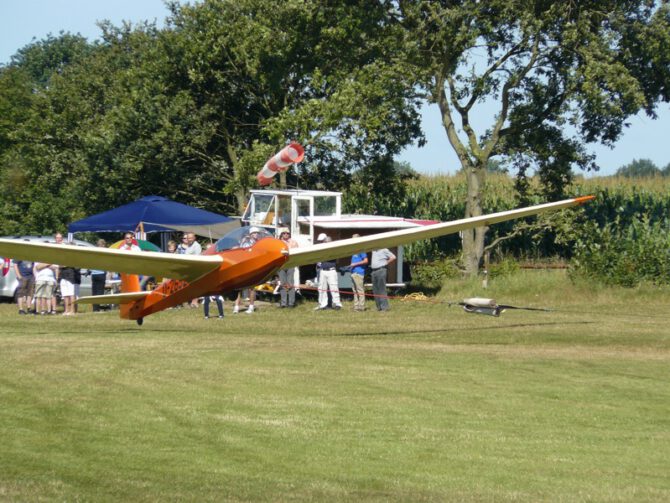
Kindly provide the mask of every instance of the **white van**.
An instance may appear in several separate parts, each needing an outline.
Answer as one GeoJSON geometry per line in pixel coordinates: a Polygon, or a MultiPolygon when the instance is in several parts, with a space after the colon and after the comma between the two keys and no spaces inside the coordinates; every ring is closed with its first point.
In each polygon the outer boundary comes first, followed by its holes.
{"type": "MultiPolygon", "coordinates": [[[[0,257],[0,265],[2,266],[0,270],[0,300],[16,302],[16,292],[18,285],[18,281],[16,277],[13,260],[9,258],[0,257]]],[[[88,296],[92,294],[91,285],[91,277],[88,269],[81,269],[82,275],[80,289],[80,296],[88,296]]],[[[54,236],[4,236],[3,239],[11,239],[49,243],[55,243],[54,236]]],[[[75,239],[73,242],[78,246],[96,247],[96,246],[85,241],[75,239]]]]}

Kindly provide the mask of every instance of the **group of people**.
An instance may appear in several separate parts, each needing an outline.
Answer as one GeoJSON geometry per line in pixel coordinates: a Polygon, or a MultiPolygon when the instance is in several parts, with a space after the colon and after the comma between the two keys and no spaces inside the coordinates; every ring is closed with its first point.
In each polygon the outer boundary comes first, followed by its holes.
{"type": "MultiPolygon", "coordinates": [[[[168,241],[167,246],[167,252],[172,253],[188,255],[199,255],[203,253],[202,247],[196,239],[196,236],[194,232],[185,232],[182,236],[180,244],[173,240],[168,241]]],[[[198,306],[198,299],[194,299],[189,303],[190,307],[197,308],[198,306]]]]}
{"type": "MultiPolygon", "coordinates": [[[[57,300],[55,294],[56,284],[60,281],[62,287],[64,302],[67,294],[67,302],[64,314],[69,315],[74,314],[74,304],[72,299],[76,294],[75,284],[80,283],[80,276],[77,271],[70,268],[61,268],[56,264],[41,262],[33,262],[23,260],[14,262],[14,268],[18,281],[17,295],[18,299],[19,315],[29,314],[34,298],[35,302],[34,314],[46,315],[56,313],[57,300]]],[[[54,236],[56,244],[63,244],[63,237],[59,233],[54,236]]]]}
{"type": "MultiPolygon", "coordinates": [[[[76,306],[75,301],[79,294],[79,289],[81,282],[81,272],[79,268],[61,266],[53,263],[19,260],[14,262],[14,270],[18,281],[17,294],[19,314],[24,315],[30,313],[42,315],[57,314],[57,300],[56,291],[59,289],[63,304],[63,315],[70,316],[76,314],[76,306]]],[[[91,270],[92,294],[99,295],[103,294],[106,275],[106,271],[91,270]]],[[[54,239],[56,244],[65,245],[62,234],[56,232],[54,239]]],[[[98,240],[98,246],[106,247],[104,240],[98,240]]],[[[94,310],[101,310],[100,306],[94,306],[94,310]]]]}
{"type": "MultiPolygon", "coordinates": [[[[370,266],[375,304],[378,311],[388,311],[390,307],[386,288],[388,267],[397,257],[387,248],[372,250],[370,261],[367,254],[363,252],[353,255],[349,265],[343,269],[351,273],[354,311],[365,311],[366,299],[364,280],[367,268],[370,266]]],[[[335,310],[342,309],[337,268],[335,260],[321,262],[317,264],[317,276],[318,304],[315,310],[325,310],[331,307],[335,310]]],[[[296,304],[297,268],[287,268],[279,270],[274,282],[276,287],[274,291],[279,293],[279,308],[293,308],[296,304]]],[[[233,315],[241,312],[242,298],[248,298],[248,308],[243,312],[250,314],[255,312],[256,289],[251,288],[237,292],[233,307],[233,315]]],[[[219,320],[224,317],[223,300],[222,295],[206,296],[203,301],[204,317],[210,319],[210,303],[216,302],[219,320]]],[[[260,230],[252,227],[239,245],[242,249],[254,244],[259,237],[260,230]]],[[[291,238],[291,234],[289,228],[281,228],[278,232],[279,238],[290,248],[298,247],[297,242],[291,238]]],[[[332,239],[322,232],[317,238],[316,243],[329,243],[332,239]]],[[[179,253],[175,243],[172,248],[174,253],[179,253]]],[[[353,234],[353,238],[360,237],[360,234],[353,234]]]]}
{"type": "Polygon", "coordinates": [[[200,255],[202,252],[202,247],[196,239],[195,233],[191,232],[187,232],[183,234],[180,244],[173,240],[168,241],[167,246],[167,252],[172,253],[190,255],[200,255]]]}
{"type": "MultiPolygon", "coordinates": [[[[23,260],[16,260],[14,264],[14,270],[18,281],[17,294],[18,311],[20,315],[28,314],[45,315],[57,314],[58,294],[62,300],[63,310],[62,315],[71,316],[77,313],[76,299],[80,297],[80,289],[82,277],[82,270],[78,268],[43,262],[34,262],[23,260]]],[[[114,274],[104,270],[92,269],[85,273],[91,277],[91,295],[96,296],[104,295],[108,277],[114,274]]],[[[141,251],[135,239],[134,234],[129,232],[124,235],[123,243],[118,248],[124,250],[141,251]]],[[[55,244],[66,246],[75,244],[64,242],[62,233],[56,233],[54,237],[55,244]]],[[[106,310],[105,306],[98,304],[93,304],[92,308],[93,312],[100,312],[106,310]]],[[[103,239],[98,239],[96,243],[97,247],[107,248],[107,242],[103,239]]]]}
{"type": "MultiPolygon", "coordinates": [[[[60,288],[64,315],[74,315],[81,281],[81,269],[40,262],[14,261],[14,267],[19,283],[17,291],[19,314],[28,314],[35,298],[34,314],[56,314],[56,287],[60,288]]],[[[389,249],[372,250],[370,261],[366,252],[354,254],[345,270],[351,273],[354,312],[366,310],[364,280],[368,265],[371,271],[373,294],[377,310],[386,311],[390,308],[386,289],[387,267],[397,259],[389,249]]],[[[338,310],[342,308],[337,269],[335,259],[317,263],[317,274],[318,304],[315,310],[333,309],[338,310]]],[[[279,270],[276,280],[280,298],[279,308],[294,308],[296,303],[297,267],[279,270]]],[[[172,240],[167,243],[167,252],[190,255],[200,255],[204,252],[193,232],[185,232],[180,243],[172,240]]],[[[250,314],[255,312],[256,289],[250,288],[245,291],[239,291],[233,305],[233,314],[241,312],[243,298],[248,298],[248,306],[244,312],[250,314]]],[[[92,296],[104,295],[107,272],[100,270],[91,270],[92,296]]],[[[224,317],[222,294],[203,298],[204,318],[210,318],[210,302],[216,302],[219,319],[224,317]]],[[[132,232],[127,232],[119,249],[129,251],[141,251],[132,232]]],[[[252,228],[238,245],[243,248],[252,246],[260,236],[260,229],[252,228]]],[[[290,248],[298,246],[287,227],[279,230],[279,238],[290,248]]],[[[330,242],[331,238],[322,232],[316,239],[317,244],[330,242]]],[[[62,235],[58,232],[54,237],[56,244],[64,244],[62,235]]],[[[189,307],[199,307],[199,299],[190,300],[189,307]]],[[[99,239],[96,246],[107,247],[106,241],[99,239]]],[[[103,310],[101,305],[93,304],[93,311],[103,310]]],[[[354,239],[360,235],[353,234],[354,239]]],[[[211,243],[207,249],[215,245],[211,243]]]]}
{"type": "MultiPolygon", "coordinates": [[[[378,311],[388,311],[390,307],[386,287],[388,266],[396,260],[396,256],[387,248],[372,250],[370,262],[367,253],[361,252],[352,256],[350,263],[345,269],[351,275],[354,311],[365,311],[365,296],[364,279],[367,266],[370,265],[375,304],[378,311]]],[[[317,272],[318,304],[315,310],[323,310],[328,308],[329,298],[333,309],[338,310],[342,308],[339,290],[338,272],[335,259],[317,263],[317,272]]],[[[332,241],[328,235],[321,233],[317,238],[317,243],[327,243],[332,241]]],[[[352,238],[360,237],[360,234],[353,234],[352,238]]]]}

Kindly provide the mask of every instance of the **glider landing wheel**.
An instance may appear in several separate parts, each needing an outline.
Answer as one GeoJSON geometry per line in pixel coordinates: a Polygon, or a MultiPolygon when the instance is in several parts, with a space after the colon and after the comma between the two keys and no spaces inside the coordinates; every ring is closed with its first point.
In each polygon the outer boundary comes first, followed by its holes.
{"type": "Polygon", "coordinates": [[[138,318],[136,321],[139,326],[142,326],[143,322],[143,318],[138,318]]]}

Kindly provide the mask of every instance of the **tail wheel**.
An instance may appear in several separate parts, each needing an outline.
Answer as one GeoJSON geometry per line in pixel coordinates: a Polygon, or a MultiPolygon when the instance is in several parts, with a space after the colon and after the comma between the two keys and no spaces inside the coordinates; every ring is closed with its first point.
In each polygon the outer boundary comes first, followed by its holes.
{"type": "Polygon", "coordinates": [[[136,321],[139,326],[142,326],[143,322],[143,318],[138,318],[136,321]]]}

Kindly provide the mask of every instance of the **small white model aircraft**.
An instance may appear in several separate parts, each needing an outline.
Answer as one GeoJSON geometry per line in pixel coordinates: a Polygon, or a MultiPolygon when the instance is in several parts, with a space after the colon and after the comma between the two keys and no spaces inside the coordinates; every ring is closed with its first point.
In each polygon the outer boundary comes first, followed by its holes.
{"type": "Polygon", "coordinates": [[[78,247],[0,239],[0,256],[85,268],[116,271],[122,273],[121,294],[79,298],[78,303],[119,304],[121,318],[135,320],[141,325],[144,317],[202,296],[215,295],[260,284],[280,269],[310,264],[329,259],[334,259],[380,248],[394,247],[416,241],[452,234],[468,229],[580,205],[592,200],[595,196],[586,196],[566,200],[410,229],[405,229],[297,248],[288,248],[284,242],[255,227],[241,227],[226,235],[204,254],[199,256],[170,254],[157,252],[134,252],[111,249],[78,247]],[[170,279],[163,282],[152,291],[141,291],[138,274],[170,279]],[[239,243],[251,232],[256,233],[254,245],[242,248],[239,243]]]}

